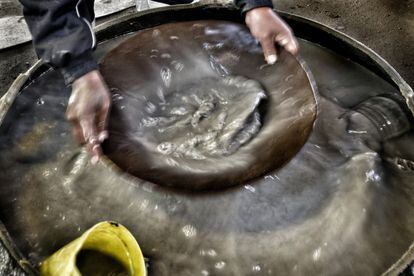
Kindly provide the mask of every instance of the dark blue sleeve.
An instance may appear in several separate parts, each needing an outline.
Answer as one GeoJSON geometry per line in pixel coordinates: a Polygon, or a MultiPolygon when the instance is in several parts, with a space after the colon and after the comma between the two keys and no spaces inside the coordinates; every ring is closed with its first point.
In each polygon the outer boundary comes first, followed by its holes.
{"type": "Polygon", "coordinates": [[[273,5],[271,0],[234,0],[234,2],[237,7],[241,9],[241,11],[243,14],[252,9],[260,7],[268,7],[273,8],[273,5]]]}
{"type": "Polygon", "coordinates": [[[93,0],[19,0],[23,5],[23,13],[32,35],[34,47],[39,58],[62,72],[66,83],[69,84],[86,73],[98,68],[97,62],[92,58],[92,51],[95,46],[96,42],[92,27],[92,23],[94,19],[93,0]]]}

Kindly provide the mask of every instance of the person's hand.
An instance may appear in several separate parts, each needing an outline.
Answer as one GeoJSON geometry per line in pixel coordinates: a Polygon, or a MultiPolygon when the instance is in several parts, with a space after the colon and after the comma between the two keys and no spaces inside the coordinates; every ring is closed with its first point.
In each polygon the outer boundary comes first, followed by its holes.
{"type": "Polygon", "coordinates": [[[88,73],[73,82],[71,95],[66,113],[66,118],[72,123],[74,135],[80,144],[85,144],[88,151],[92,156],[91,162],[95,164],[98,162],[102,152],[100,145],[108,136],[107,128],[107,121],[111,100],[109,91],[99,71],[95,70],[88,73]]]}
{"type": "Polygon", "coordinates": [[[298,55],[299,48],[297,40],[296,40],[292,31],[288,25],[269,7],[261,7],[250,10],[246,14],[245,21],[252,34],[261,44],[267,63],[274,64],[277,60],[277,50],[275,46],[276,43],[285,48],[289,52],[294,55],[298,55]]]}

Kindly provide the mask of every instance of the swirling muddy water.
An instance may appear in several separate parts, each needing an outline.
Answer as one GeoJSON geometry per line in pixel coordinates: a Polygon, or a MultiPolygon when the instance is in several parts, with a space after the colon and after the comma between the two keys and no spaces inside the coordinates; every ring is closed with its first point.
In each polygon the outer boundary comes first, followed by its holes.
{"type": "MultiPolygon", "coordinates": [[[[231,188],[209,192],[192,193],[160,186],[131,176],[104,162],[92,167],[86,153],[77,146],[70,133],[70,127],[63,117],[70,92],[57,72],[51,70],[38,78],[21,92],[0,128],[0,217],[19,248],[32,263],[36,264],[97,222],[103,220],[115,220],[125,225],[136,237],[146,257],[150,258],[150,275],[312,275],[316,274],[339,275],[377,275],[383,272],[402,255],[414,239],[414,202],[412,197],[414,174],[414,133],[409,130],[413,119],[409,117],[395,97],[399,92],[380,78],[355,63],[313,43],[300,40],[302,56],[312,71],[318,86],[318,115],[311,135],[299,153],[284,166],[274,170],[261,177],[231,188]]],[[[129,37],[123,37],[101,44],[96,54],[98,58],[129,37]]],[[[206,36],[220,30],[209,29],[206,36]]],[[[222,68],[221,74],[231,74],[222,68]]],[[[178,67],[186,65],[177,60],[178,67]]],[[[245,35],[241,39],[253,39],[245,35]]]]}
{"type": "Polygon", "coordinates": [[[316,103],[313,91],[305,70],[295,58],[285,53],[280,56],[279,66],[263,66],[263,55],[260,47],[243,25],[220,21],[211,21],[207,24],[201,24],[199,20],[168,24],[140,32],[105,55],[101,63],[101,71],[115,97],[108,128],[110,137],[104,145],[104,153],[122,169],[138,177],[160,185],[191,190],[221,189],[246,182],[283,165],[297,153],[309,137],[316,114],[316,103]]]}

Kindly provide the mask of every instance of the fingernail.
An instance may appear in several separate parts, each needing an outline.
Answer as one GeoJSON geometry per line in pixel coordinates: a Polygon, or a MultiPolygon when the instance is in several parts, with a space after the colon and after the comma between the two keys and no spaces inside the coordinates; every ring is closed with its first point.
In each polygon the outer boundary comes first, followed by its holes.
{"type": "Polygon", "coordinates": [[[288,39],[284,39],[280,41],[280,45],[283,46],[287,45],[289,41],[288,39]]]}
{"type": "Polygon", "coordinates": [[[267,58],[268,65],[269,64],[274,64],[277,60],[277,56],[275,55],[269,55],[267,58]]]}
{"type": "Polygon", "coordinates": [[[289,45],[288,47],[287,45],[287,49],[292,55],[296,55],[297,53],[297,48],[291,45],[289,45]]]}
{"type": "Polygon", "coordinates": [[[91,160],[92,165],[96,165],[99,161],[99,157],[97,156],[93,156],[91,160]]]}
{"type": "Polygon", "coordinates": [[[89,143],[92,145],[97,144],[98,143],[98,139],[94,138],[96,137],[92,137],[89,139],[89,143]]]}
{"type": "Polygon", "coordinates": [[[70,105],[74,103],[75,101],[75,96],[76,95],[72,94],[69,99],[68,101],[68,105],[70,105]]]}
{"type": "Polygon", "coordinates": [[[106,131],[102,131],[99,135],[99,136],[98,138],[101,143],[106,139],[108,138],[108,132],[106,131]]]}
{"type": "Polygon", "coordinates": [[[92,147],[92,151],[93,153],[97,153],[99,148],[101,147],[99,146],[101,145],[97,144],[92,147]]]}

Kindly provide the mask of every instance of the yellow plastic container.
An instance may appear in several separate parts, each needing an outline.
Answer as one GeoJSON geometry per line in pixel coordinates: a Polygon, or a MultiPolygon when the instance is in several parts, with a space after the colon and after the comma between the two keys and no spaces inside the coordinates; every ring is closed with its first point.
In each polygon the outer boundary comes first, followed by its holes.
{"type": "Polygon", "coordinates": [[[137,242],[130,232],[123,226],[117,223],[111,222],[101,222],[92,227],[77,239],[66,245],[43,262],[40,268],[40,274],[43,276],[80,276],[81,274],[76,265],[77,257],[78,253],[82,250],[93,250],[113,258],[120,263],[130,276],[143,276],[147,275],[144,258],[137,242]]]}

